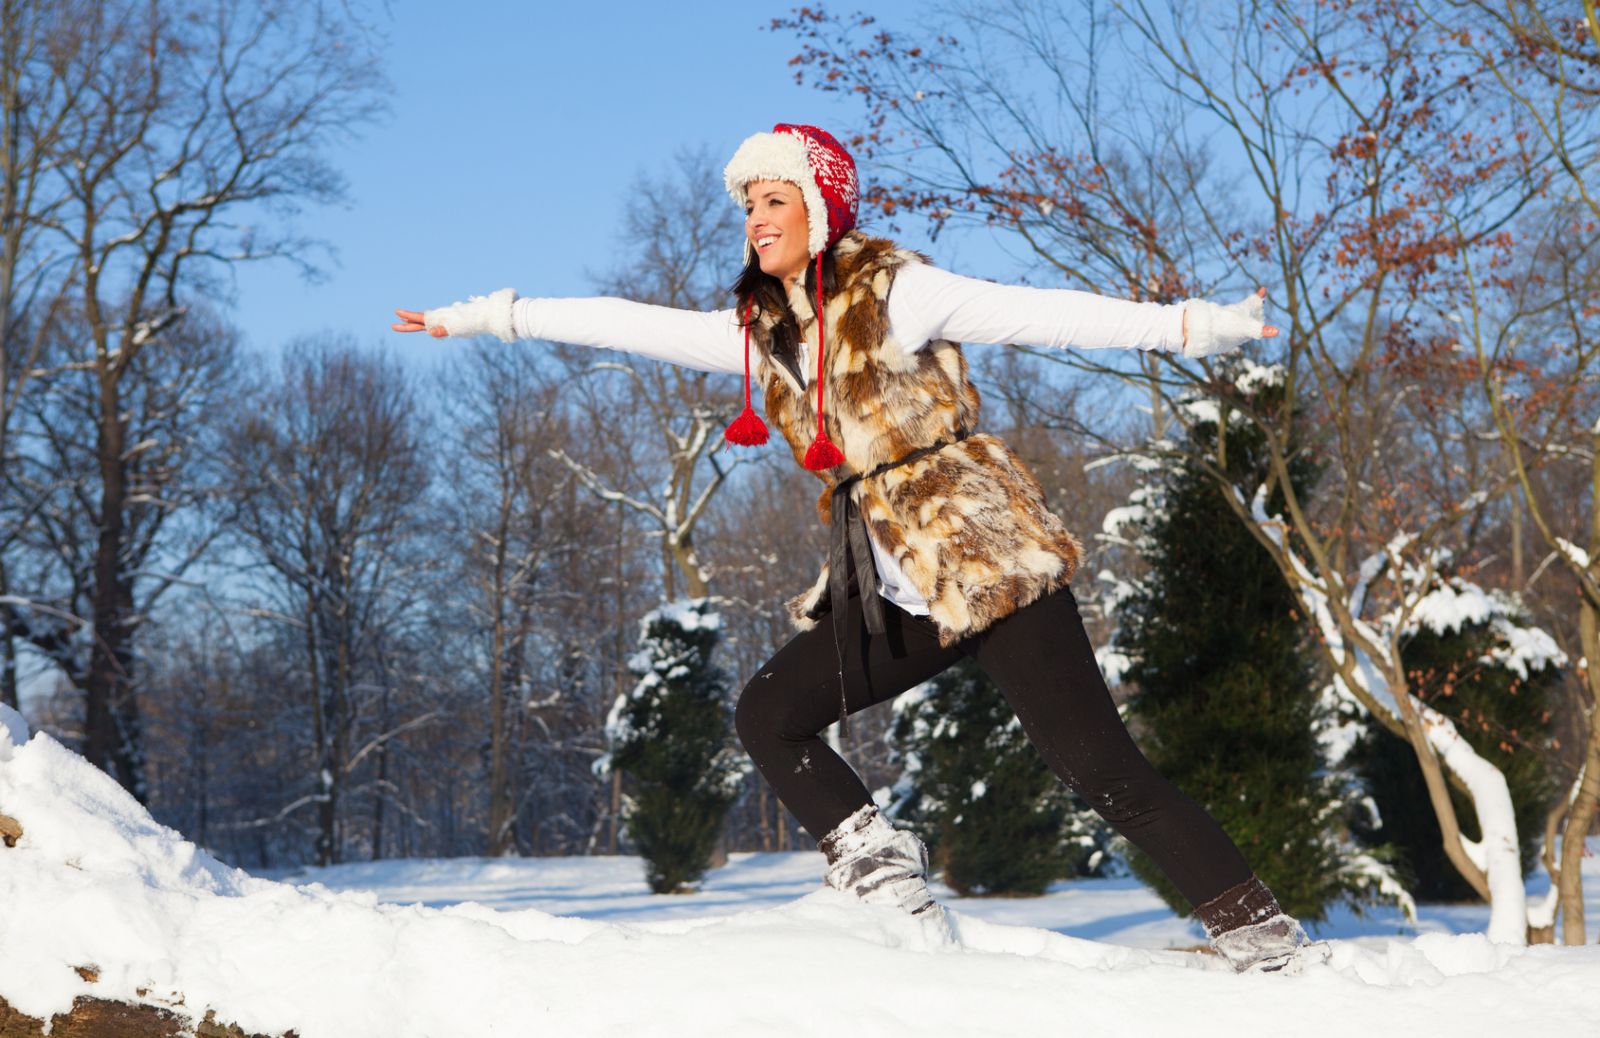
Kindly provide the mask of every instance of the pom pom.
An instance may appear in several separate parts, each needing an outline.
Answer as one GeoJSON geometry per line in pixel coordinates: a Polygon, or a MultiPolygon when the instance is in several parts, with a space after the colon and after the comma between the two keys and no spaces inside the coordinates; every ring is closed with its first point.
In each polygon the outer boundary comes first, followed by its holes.
{"type": "Polygon", "coordinates": [[[807,451],[802,463],[805,468],[812,471],[822,471],[841,464],[845,459],[838,447],[832,443],[825,432],[819,432],[807,451]]]}
{"type": "Polygon", "coordinates": [[[740,446],[754,446],[766,443],[769,437],[768,427],[747,403],[745,409],[726,427],[724,436],[727,441],[740,446]]]}

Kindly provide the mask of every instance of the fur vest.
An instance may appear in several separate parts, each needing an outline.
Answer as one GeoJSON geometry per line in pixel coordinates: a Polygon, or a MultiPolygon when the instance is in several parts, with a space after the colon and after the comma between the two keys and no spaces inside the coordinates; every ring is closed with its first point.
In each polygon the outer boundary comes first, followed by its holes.
{"type": "MultiPolygon", "coordinates": [[[[829,522],[829,499],[834,484],[966,430],[969,436],[912,462],[856,482],[850,491],[876,543],[895,558],[929,608],[943,646],[975,633],[1069,581],[1082,555],[1079,543],[1045,506],[1041,486],[1026,465],[998,438],[977,432],[979,396],[958,343],[938,339],[907,355],[890,334],[886,303],[897,268],[922,256],[852,230],[834,244],[837,288],[824,296],[826,382],[824,412],[827,434],[844,454],[845,463],[817,474],[827,486],[818,505],[824,523],[829,522]]],[[[757,311],[751,331],[759,356],[757,371],[768,421],[781,432],[800,461],[815,434],[815,385],[772,356],[771,331],[782,315],[757,311]]],[[[827,565],[814,585],[787,605],[797,627],[809,629],[829,610],[827,565]]],[[[815,360],[816,314],[802,284],[791,289],[788,302],[815,360]]]]}

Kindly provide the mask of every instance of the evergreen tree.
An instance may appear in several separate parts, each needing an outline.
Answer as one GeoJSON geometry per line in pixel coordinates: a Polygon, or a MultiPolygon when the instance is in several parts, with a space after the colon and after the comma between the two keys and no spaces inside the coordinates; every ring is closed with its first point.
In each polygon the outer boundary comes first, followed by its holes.
{"type": "MultiPolygon", "coordinates": [[[[1400,649],[1413,694],[1449,718],[1471,746],[1505,775],[1512,799],[1524,874],[1533,868],[1543,836],[1544,813],[1557,789],[1550,765],[1550,720],[1560,679],[1560,652],[1544,632],[1524,627],[1516,604],[1458,580],[1442,582],[1420,605],[1419,622],[1400,649]]],[[[1391,845],[1399,872],[1416,898],[1437,901],[1475,900],[1478,896],[1444,855],[1442,835],[1411,745],[1368,719],[1347,758],[1370,792],[1372,812],[1355,823],[1357,835],[1370,842],[1391,845]]],[[[1469,798],[1452,788],[1451,797],[1464,835],[1475,840],[1482,836],[1469,798]]]]}
{"type": "MultiPolygon", "coordinates": [[[[1119,605],[1117,647],[1131,660],[1123,678],[1137,687],[1128,703],[1142,749],[1157,769],[1214,816],[1289,913],[1307,919],[1324,919],[1327,905],[1362,886],[1343,866],[1341,847],[1328,828],[1338,791],[1325,769],[1316,734],[1324,715],[1314,668],[1293,594],[1267,552],[1232,511],[1213,478],[1190,461],[1170,469],[1143,496],[1155,504],[1134,521],[1150,572],[1119,605]]],[[[1266,478],[1267,462],[1260,433],[1246,422],[1230,422],[1226,444],[1226,468],[1232,483],[1248,492],[1266,478]]],[[[1149,859],[1134,850],[1128,864],[1177,911],[1192,907],[1149,859]]],[[[1218,427],[1215,420],[1191,425],[1190,446],[1215,459],[1218,427]]],[[[1247,367],[1262,406],[1278,391],[1268,369],[1247,367]]],[[[1302,496],[1315,479],[1311,467],[1301,459],[1291,473],[1302,496]]]]}
{"type": "Polygon", "coordinates": [[[607,765],[621,770],[631,782],[632,791],[623,804],[626,832],[647,863],[647,879],[656,893],[680,892],[705,872],[729,807],[734,801],[747,770],[743,756],[729,745],[730,720],[725,676],[710,660],[719,637],[720,616],[711,609],[707,598],[664,604],[641,621],[641,646],[629,661],[629,669],[640,678],[630,692],[618,698],[606,725],[613,746],[607,765]]]}
{"type": "Polygon", "coordinates": [[[899,799],[889,810],[928,843],[931,860],[942,867],[944,881],[959,894],[1041,894],[1050,882],[1067,876],[1094,873],[1101,867],[1110,830],[1053,775],[1029,741],[1002,694],[970,660],[964,660],[927,684],[896,700],[896,719],[890,734],[905,769],[894,791],[899,799]]]}

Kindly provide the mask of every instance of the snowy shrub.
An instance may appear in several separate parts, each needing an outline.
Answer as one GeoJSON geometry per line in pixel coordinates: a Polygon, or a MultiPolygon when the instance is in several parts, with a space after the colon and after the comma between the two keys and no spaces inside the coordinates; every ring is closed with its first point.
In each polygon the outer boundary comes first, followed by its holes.
{"type": "Polygon", "coordinates": [[[624,772],[631,788],[623,809],[626,833],[646,861],[650,886],[657,893],[678,892],[696,881],[705,872],[729,808],[736,798],[748,767],[744,755],[731,746],[726,677],[710,660],[720,633],[720,619],[704,598],[665,604],[642,619],[640,646],[628,663],[638,680],[628,693],[618,698],[608,719],[609,766],[624,772]]]}

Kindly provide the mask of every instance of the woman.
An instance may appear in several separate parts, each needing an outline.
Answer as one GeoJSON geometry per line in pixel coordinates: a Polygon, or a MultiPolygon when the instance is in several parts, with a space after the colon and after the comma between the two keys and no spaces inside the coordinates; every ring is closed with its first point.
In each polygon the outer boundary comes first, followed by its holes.
{"type": "Polygon", "coordinates": [[[978,402],[958,340],[1171,350],[1192,357],[1233,350],[1249,339],[1277,334],[1261,321],[1264,290],[1228,308],[1193,299],[1174,307],[1118,301],[1086,293],[997,285],[938,271],[921,256],[855,230],[858,194],[854,161],[835,139],[816,127],[781,124],[744,141],[724,171],[727,189],[745,211],[745,267],[734,288],[737,308],[704,314],[609,299],[518,299],[510,289],[426,312],[398,310],[397,331],[542,339],[623,349],[705,370],[745,373],[747,406],[726,433],[740,445],[765,442],[766,428],[750,407],[751,356],[766,408],[800,462],[826,484],[818,509],[831,530],[830,558],[812,588],[789,604],[799,632],[745,687],[735,712],[739,736],[759,770],[827,855],[829,886],[943,922],[926,886],[926,851],[912,833],[895,830],[878,811],[861,781],[818,734],[834,720],[890,699],[968,655],[996,682],[1053,771],[1163,868],[1194,906],[1214,947],[1238,969],[1273,970],[1304,959],[1307,940],[1210,815],[1156,773],[1128,736],[1097,667],[1068,582],[1081,557],[1080,545],[1046,507],[1036,478],[998,438],[977,432],[978,402]]]}

